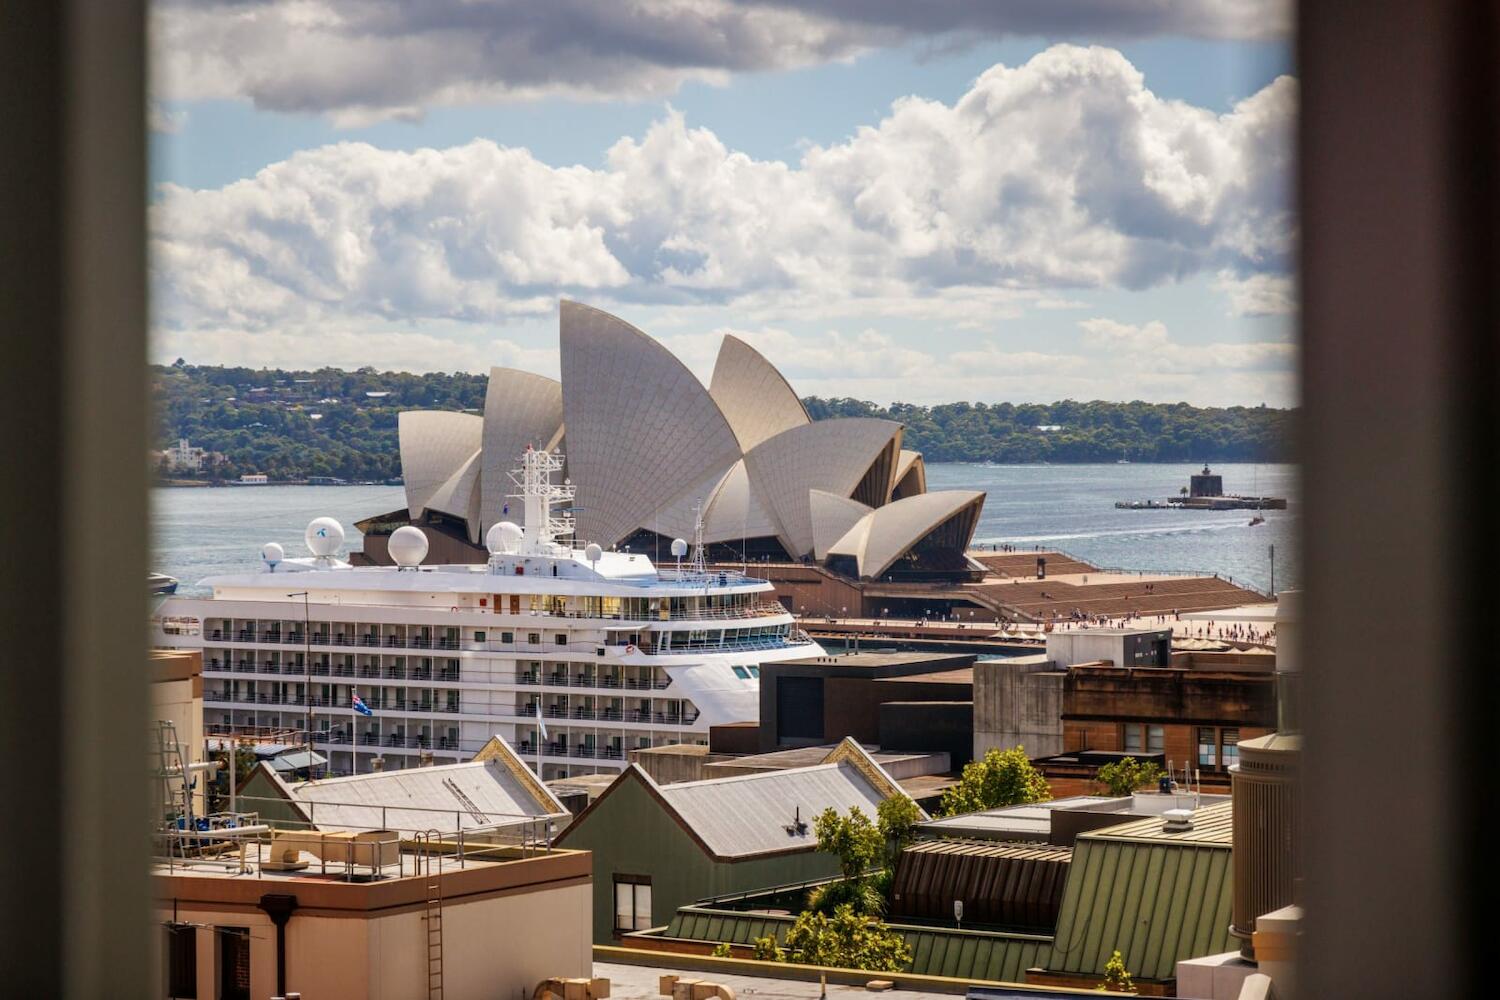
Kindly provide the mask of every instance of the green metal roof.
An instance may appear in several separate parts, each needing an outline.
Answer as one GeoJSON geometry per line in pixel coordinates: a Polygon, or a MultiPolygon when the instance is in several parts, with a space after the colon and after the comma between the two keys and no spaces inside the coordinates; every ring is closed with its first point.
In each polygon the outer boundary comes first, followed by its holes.
{"type": "MultiPolygon", "coordinates": [[[[887,926],[902,935],[913,956],[911,973],[1021,983],[1025,982],[1025,969],[1036,965],[1049,951],[1050,939],[1044,936],[1009,934],[893,924],[887,926]]],[[[795,920],[788,916],[717,910],[704,907],[683,907],[678,909],[663,936],[716,943],[749,944],[759,937],[774,935],[781,945],[795,920]]]]}
{"type": "Polygon", "coordinates": [[[1044,956],[1044,965],[1049,971],[1101,974],[1113,950],[1118,949],[1133,976],[1159,980],[1174,979],[1176,961],[1233,950],[1236,945],[1229,932],[1232,892],[1231,852],[1227,844],[1202,839],[1147,836],[1144,830],[1132,830],[1124,837],[1120,827],[1078,837],[1050,955],[1044,956]]]}

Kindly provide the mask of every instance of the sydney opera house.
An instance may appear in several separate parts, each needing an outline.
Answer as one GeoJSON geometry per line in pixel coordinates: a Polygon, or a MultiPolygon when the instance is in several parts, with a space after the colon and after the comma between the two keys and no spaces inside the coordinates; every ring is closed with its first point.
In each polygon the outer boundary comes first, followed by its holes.
{"type": "Polygon", "coordinates": [[[560,306],[560,381],[513,369],[491,369],[483,415],[443,411],[402,412],[399,430],[406,508],[363,520],[366,562],[387,563],[385,540],[396,527],[411,523],[427,533],[434,562],[484,562],[488,555],[481,542],[490,526],[502,520],[523,522],[510,474],[526,447],[561,450],[576,491],[576,540],[668,557],[672,538],[693,539],[698,517],[709,562],[794,564],[854,583],[959,581],[984,570],[965,555],[985,498],[981,491],[927,491],[922,455],[902,447],[902,425],[882,418],[812,419],[785,378],[751,346],[732,336],[724,337],[708,388],[657,341],[611,314],[565,299],[560,306]]]}

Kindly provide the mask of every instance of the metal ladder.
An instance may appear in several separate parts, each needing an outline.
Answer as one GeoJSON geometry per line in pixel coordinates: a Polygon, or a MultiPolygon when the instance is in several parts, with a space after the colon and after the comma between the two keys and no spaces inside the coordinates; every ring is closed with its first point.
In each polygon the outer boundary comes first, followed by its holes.
{"type": "Polygon", "coordinates": [[[489,824],[488,816],[480,810],[478,806],[462,789],[452,778],[444,778],[442,783],[455,797],[459,801],[474,820],[482,825],[489,824]]]}
{"type": "Polygon", "coordinates": [[[426,880],[426,903],[424,919],[427,941],[428,981],[428,1000],[443,1000],[443,946],[441,861],[439,857],[434,871],[434,854],[440,849],[440,833],[435,830],[429,830],[416,836],[418,851],[416,860],[419,874],[426,880]]]}
{"type": "Polygon", "coordinates": [[[180,817],[183,821],[188,832],[196,829],[192,805],[192,782],[175,728],[175,723],[170,720],[158,720],[156,724],[157,752],[156,776],[159,781],[159,804],[161,812],[160,821],[170,827],[174,827],[180,817]]]}

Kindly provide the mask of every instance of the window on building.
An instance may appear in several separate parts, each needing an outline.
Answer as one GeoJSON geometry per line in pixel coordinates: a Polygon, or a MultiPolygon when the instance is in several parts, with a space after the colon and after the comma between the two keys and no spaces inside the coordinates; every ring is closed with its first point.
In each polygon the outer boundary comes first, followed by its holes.
{"type": "Polygon", "coordinates": [[[566,634],[560,634],[555,635],[555,644],[558,646],[566,646],[568,642],[568,638],[566,634]]]}
{"type": "Polygon", "coordinates": [[[741,679],[748,680],[750,677],[749,671],[743,666],[736,665],[732,667],[734,673],[741,679]]]}
{"type": "Polygon", "coordinates": [[[1147,726],[1147,753],[1163,753],[1165,748],[1164,727],[1159,725],[1147,726]]]}
{"type": "Polygon", "coordinates": [[[250,1000],[250,936],[248,927],[217,927],[219,959],[219,1000],[250,1000]]]}
{"type": "Polygon", "coordinates": [[[1125,724],[1123,728],[1123,749],[1127,752],[1139,753],[1142,749],[1142,726],[1135,724],[1125,724]]]}
{"type": "Polygon", "coordinates": [[[614,929],[617,934],[643,930],[651,927],[651,880],[649,876],[626,875],[615,874],[614,879],[615,903],[614,929]]]}
{"type": "Polygon", "coordinates": [[[173,1000],[197,1000],[197,927],[185,924],[167,924],[167,996],[173,1000]]]}
{"type": "Polygon", "coordinates": [[[755,665],[747,667],[752,677],[758,679],[760,676],[760,668],[755,665]]]}
{"type": "Polygon", "coordinates": [[[477,630],[474,634],[474,638],[476,642],[486,642],[486,632],[482,630],[477,630]]]}
{"type": "Polygon", "coordinates": [[[1217,765],[1216,729],[1210,727],[1197,728],[1197,758],[1199,767],[1213,767],[1217,765]]]}
{"type": "Polygon", "coordinates": [[[536,645],[540,644],[541,640],[540,633],[528,633],[527,641],[529,644],[536,645]]]}
{"type": "Polygon", "coordinates": [[[514,632],[502,631],[501,636],[501,642],[505,644],[510,644],[514,642],[514,632]]]}
{"type": "Polygon", "coordinates": [[[1222,764],[1226,768],[1238,763],[1238,749],[1237,745],[1240,737],[1240,732],[1238,728],[1222,730],[1221,740],[1222,746],[1222,764]]]}

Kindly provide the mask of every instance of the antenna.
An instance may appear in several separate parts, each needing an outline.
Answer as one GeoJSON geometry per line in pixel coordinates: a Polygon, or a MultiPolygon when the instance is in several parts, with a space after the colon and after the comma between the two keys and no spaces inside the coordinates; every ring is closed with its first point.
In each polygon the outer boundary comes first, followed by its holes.
{"type": "Polygon", "coordinates": [[[703,540],[703,530],[704,526],[702,515],[703,502],[700,497],[694,508],[695,521],[694,528],[694,541],[692,557],[692,568],[694,572],[701,575],[706,573],[705,558],[703,540]]]}
{"type": "Polygon", "coordinates": [[[521,552],[530,555],[558,555],[563,547],[556,543],[558,537],[571,537],[574,533],[573,509],[568,505],[554,512],[553,507],[559,504],[571,505],[577,491],[569,479],[559,486],[552,482],[552,474],[563,470],[564,460],[561,452],[538,451],[529,446],[521,456],[521,466],[511,472],[510,478],[521,492],[509,496],[524,500],[525,530],[521,552]]]}

